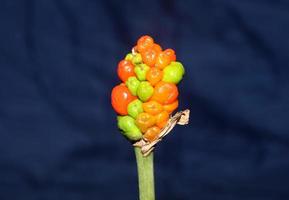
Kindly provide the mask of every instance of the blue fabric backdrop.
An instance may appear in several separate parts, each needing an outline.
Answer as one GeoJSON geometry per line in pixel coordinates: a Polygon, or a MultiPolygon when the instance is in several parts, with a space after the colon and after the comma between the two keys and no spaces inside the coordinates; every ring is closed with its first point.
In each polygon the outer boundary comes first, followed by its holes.
{"type": "Polygon", "coordinates": [[[117,131],[114,113],[110,105],[110,92],[113,86],[119,82],[116,75],[116,65],[131,48],[139,36],[150,33],[161,46],[174,48],[186,68],[186,76],[180,86],[180,109],[191,108],[191,123],[186,127],[177,127],[171,135],[156,148],[155,159],[157,200],[289,200],[289,55],[289,3],[285,0],[245,0],[241,1],[225,0],[216,1],[210,0],[177,1],[169,0],[148,1],[142,0],[126,1],[98,0],[0,0],[0,200],[79,200],[114,199],[137,200],[137,177],[133,151],[129,144],[117,131]]]}

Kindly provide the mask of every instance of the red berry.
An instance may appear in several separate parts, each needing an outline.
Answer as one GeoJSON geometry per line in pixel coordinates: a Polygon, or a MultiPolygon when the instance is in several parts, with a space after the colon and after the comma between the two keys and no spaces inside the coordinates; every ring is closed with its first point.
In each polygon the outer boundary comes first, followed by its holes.
{"type": "Polygon", "coordinates": [[[117,72],[120,79],[124,82],[126,82],[127,79],[132,76],[135,76],[134,70],[134,66],[130,61],[126,60],[123,60],[119,62],[117,72]]]}

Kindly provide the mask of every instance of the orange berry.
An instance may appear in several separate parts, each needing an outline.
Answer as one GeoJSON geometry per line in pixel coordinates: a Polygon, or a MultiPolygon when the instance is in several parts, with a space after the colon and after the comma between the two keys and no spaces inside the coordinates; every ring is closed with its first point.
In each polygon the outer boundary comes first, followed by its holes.
{"type": "Polygon", "coordinates": [[[160,80],[161,82],[161,80],[163,76],[163,72],[157,68],[153,67],[151,68],[150,68],[146,75],[146,79],[152,84],[150,85],[154,85],[152,86],[156,85],[160,80]]]}
{"type": "Polygon", "coordinates": [[[153,38],[147,35],[143,35],[145,36],[140,37],[137,42],[137,48],[138,52],[142,52],[147,49],[153,47],[154,42],[153,38]]]}
{"type": "Polygon", "coordinates": [[[143,62],[149,66],[153,67],[155,64],[157,59],[158,53],[154,48],[149,48],[141,52],[141,54],[143,62]]]}
{"type": "Polygon", "coordinates": [[[174,102],[177,99],[178,95],[178,89],[175,84],[171,83],[167,83],[167,82],[160,81],[160,82],[156,84],[153,95],[152,94],[151,100],[153,100],[157,101],[162,104],[170,104],[174,102]]]}
{"type": "Polygon", "coordinates": [[[178,100],[175,100],[173,103],[162,106],[164,107],[162,108],[170,114],[175,110],[177,109],[179,104],[178,100]]]}
{"type": "Polygon", "coordinates": [[[157,58],[158,54],[156,50],[152,48],[148,49],[147,49],[141,52],[141,56],[144,63],[151,67],[153,67],[155,65],[157,58]]]}
{"type": "Polygon", "coordinates": [[[150,101],[146,102],[142,104],[143,108],[143,110],[147,113],[154,115],[158,114],[163,111],[163,106],[159,103],[155,101],[150,101]]]}
{"type": "Polygon", "coordinates": [[[166,49],[164,52],[165,54],[169,56],[171,61],[176,61],[176,57],[175,52],[173,49],[166,49]]]}
{"type": "Polygon", "coordinates": [[[158,56],[155,63],[155,66],[160,69],[164,69],[167,65],[169,65],[171,61],[170,56],[165,53],[166,52],[160,52],[158,56]]]}
{"type": "Polygon", "coordinates": [[[138,127],[141,131],[143,133],[145,133],[146,132],[148,128],[152,127],[154,124],[155,126],[156,120],[155,116],[152,115],[148,113],[142,112],[144,113],[140,113],[137,117],[135,122],[138,127]]]}
{"type": "Polygon", "coordinates": [[[162,49],[160,45],[155,43],[153,45],[153,49],[155,49],[159,54],[162,50],[162,49]]]}
{"type": "Polygon", "coordinates": [[[161,131],[159,127],[155,126],[154,126],[150,128],[145,132],[144,137],[144,138],[150,142],[155,141],[153,140],[157,139],[157,137],[160,132],[161,131]]]}
{"type": "Polygon", "coordinates": [[[169,113],[166,111],[164,111],[162,112],[157,115],[156,116],[156,124],[159,128],[163,128],[167,123],[169,119],[169,113]]]}

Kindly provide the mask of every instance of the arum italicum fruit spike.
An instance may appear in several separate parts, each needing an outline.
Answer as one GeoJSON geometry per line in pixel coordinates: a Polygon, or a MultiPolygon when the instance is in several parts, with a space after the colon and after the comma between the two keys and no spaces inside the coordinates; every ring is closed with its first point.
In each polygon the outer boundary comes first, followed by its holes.
{"type": "Polygon", "coordinates": [[[111,100],[112,106],[117,114],[117,125],[122,134],[134,145],[137,166],[139,187],[139,200],[155,200],[154,180],[153,153],[154,146],[168,134],[176,124],[184,125],[188,123],[188,119],[189,111],[187,110],[172,115],[178,107],[179,103],[178,98],[179,91],[177,86],[185,74],[185,70],[181,62],[177,61],[175,51],[169,48],[163,50],[162,47],[155,42],[152,37],[146,35],[139,38],[131,53],[127,53],[125,57],[118,63],[117,74],[121,83],[114,87],[111,94],[111,100]]]}

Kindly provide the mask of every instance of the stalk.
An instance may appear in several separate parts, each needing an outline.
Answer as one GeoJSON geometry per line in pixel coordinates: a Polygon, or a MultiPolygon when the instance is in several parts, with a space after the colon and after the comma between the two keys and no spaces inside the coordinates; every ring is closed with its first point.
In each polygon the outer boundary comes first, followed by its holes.
{"type": "Polygon", "coordinates": [[[155,200],[154,180],[154,176],[153,157],[153,152],[151,152],[148,156],[144,157],[139,147],[134,147],[135,151],[137,166],[138,175],[139,195],[139,200],[155,200]]]}

